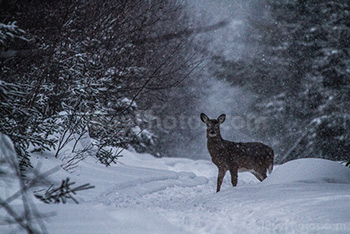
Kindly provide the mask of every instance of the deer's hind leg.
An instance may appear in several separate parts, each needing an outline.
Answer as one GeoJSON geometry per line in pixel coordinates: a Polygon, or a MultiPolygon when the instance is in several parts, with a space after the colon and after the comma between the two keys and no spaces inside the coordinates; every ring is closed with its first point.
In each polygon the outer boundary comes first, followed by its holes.
{"type": "Polygon", "coordinates": [[[231,180],[232,186],[236,186],[237,185],[238,177],[238,169],[236,167],[232,167],[230,168],[231,180]]]}

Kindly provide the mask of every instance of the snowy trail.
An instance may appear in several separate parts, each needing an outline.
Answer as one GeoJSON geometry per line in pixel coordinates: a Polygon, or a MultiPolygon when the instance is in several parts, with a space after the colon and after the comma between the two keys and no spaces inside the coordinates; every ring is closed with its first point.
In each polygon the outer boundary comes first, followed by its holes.
{"type": "MultiPolygon", "coordinates": [[[[115,182],[110,190],[102,194],[94,201],[113,206],[119,209],[127,209],[145,210],[155,215],[163,218],[172,225],[178,227],[182,232],[195,233],[330,233],[348,233],[350,220],[349,211],[342,209],[345,204],[349,209],[350,188],[349,184],[319,183],[296,183],[289,175],[289,183],[275,185],[278,181],[271,179],[265,185],[257,181],[254,176],[248,173],[240,173],[238,187],[231,188],[229,173],[225,178],[222,192],[216,194],[216,167],[209,161],[196,161],[185,159],[156,159],[145,156],[139,162],[131,155],[120,161],[125,165],[119,165],[118,170],[121,174],[132,171],[133,180],[125,182],[115,182]],[[136,174],[143,178],[135,177],[136,174]]],[[[280,177],[287,177],[285,174],[280,177]]]]}
{"type": "MultiPolygon", "coordinates": [[[[216,177],[211,177],[197,176],[193,173],[185,172],[172,173],[172,171],[163,171],[164,175],[137,180],[128,184],[129,185],[116,183],[113,188],[101,195],[95,202],[100,202],[106,205],[110,205],[114,206],[118,209],[129,209],[146,210],[164,218],[173,225],[182,228],[190,233],[234,233],[230,223],[233,224],[234,216],[227,215],[228,211],[225,206],[216,207],[211,201],[217,201],[218,194],[215,193],[216,183],[216,177]]],[[[229,175],[222,188],[230,188],[229,175]]],[[[248,174],[244,177],[248,177],[247,181],[256,179],[248,174]]],[[[241,185],[245,182],[241,180],[241,185]]]]}
{"type": "MultiPolygon", "coordinates": [[[[126,152],[118,164],[111,167],[104,167],[91,158],[80,163],[80,169],[71,175],[62,170],[53,176],[53,180],[59,180],[68,176],[79,184],[88,182],[96,186],[95,189],[84,191],[77,195],[82,204],[48,205],[38,203],[38,208],[47,212],[55,212],[55,215],[46,220],[49,233],[168,233],[218,233],[222,234],[241,233],[349,233],[350,227],[350,169],[331,161],[314,159],[298,160],[276,167],[272,174],[261,184],[251,173],[239,173],[238,187],[232,188],[229,173],[225,177],[221,192],[216,193],[216,168],[210,161],[175,158],[167,158],[157,159],[149,155],[126,152]]],[[[56,161],[48,157],[44,170],[57,165],[56,161]]],[[[2,232],[0,225],[0,233],[10,233],[7,229],[2,232]]]]}

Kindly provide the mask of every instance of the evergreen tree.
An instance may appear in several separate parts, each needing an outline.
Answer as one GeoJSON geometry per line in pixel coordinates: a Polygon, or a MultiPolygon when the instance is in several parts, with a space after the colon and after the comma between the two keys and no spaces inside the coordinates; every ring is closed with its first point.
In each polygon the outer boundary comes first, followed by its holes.
{"type": "Polygon", "coordinates": [[[272,142],[278,156],[276,161],[284,161],[301,157],[319,157],[337,160],[342,160],[349,157],[349,145],[348,140],[350,136],[346,130],[349,126],[349,90],[350,74],[349,45],[350,27],[349,3],[342,1],[260,1],[251,5],[254,16],[247,16],[246,40],[254,49],[254,53],[247,58],[236,61],[228,61],[219,57],[215,60],[220,68],[216,74],[219,78],[228,80],[234,85],[241,85],[259,94],[260,101],[255,104],[254,112],[256,116],[263,115],[269,118],[269,127],[263,132],[255,132],[263,141],[272,142]],[[259,10],[254,11],[256,6],[259,10]]]}

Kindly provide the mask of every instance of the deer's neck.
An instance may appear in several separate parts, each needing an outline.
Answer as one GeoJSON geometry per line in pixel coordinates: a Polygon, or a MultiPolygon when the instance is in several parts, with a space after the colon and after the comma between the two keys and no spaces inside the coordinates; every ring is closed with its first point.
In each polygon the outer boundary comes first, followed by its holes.
{"type": "Polygon", "coordinates": [[[208,145],[212,145],[221,144],[225,141],[224,140],[221,136],[221,135],[213,137],[208,137],[207,140],[208,145]]]}
{"type": "MultiPolygon", "coordinates": [[[[224,140],[221,136],[220,134],[219,136],[211,137],[208,136],[207,138],[207,142],[208,146],[213,146],[217,147],[219,145],[223,145],[225,141],[226,142],[228,142],[224,140]]],[[[230,141],[230,144],[233,145],[233,144],[236,145],[238,144],[235,142],[230,141]]]]}
{"type": "Polygon", "coordinates": [[[208,137],[207,142],[207,148],[211,156],[212,160],[216,160],[216,159],[221,157],[222,154],[225,150],[225,144],[223,139],[221,136],[218,136],[214,137],[208,137]]]}

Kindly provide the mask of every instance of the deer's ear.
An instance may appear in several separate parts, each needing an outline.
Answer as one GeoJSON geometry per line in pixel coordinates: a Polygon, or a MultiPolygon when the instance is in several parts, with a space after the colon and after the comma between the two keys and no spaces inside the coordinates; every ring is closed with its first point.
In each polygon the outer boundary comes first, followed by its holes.
{"type": "Polygon", "coordinates": [[[201,113],[200,115],[200,119],[201,117],[202,122],[207,123],[208,119],[209,119],[208,116],[203,113],[201,113]]]}
{"type": "Polygon", "coordinates": [[[227,115],[224,114],[220,115],[217,119],[219,123],[220,124],[221,124],[225,121],[226,117],[226,116],[227,115]]]}

